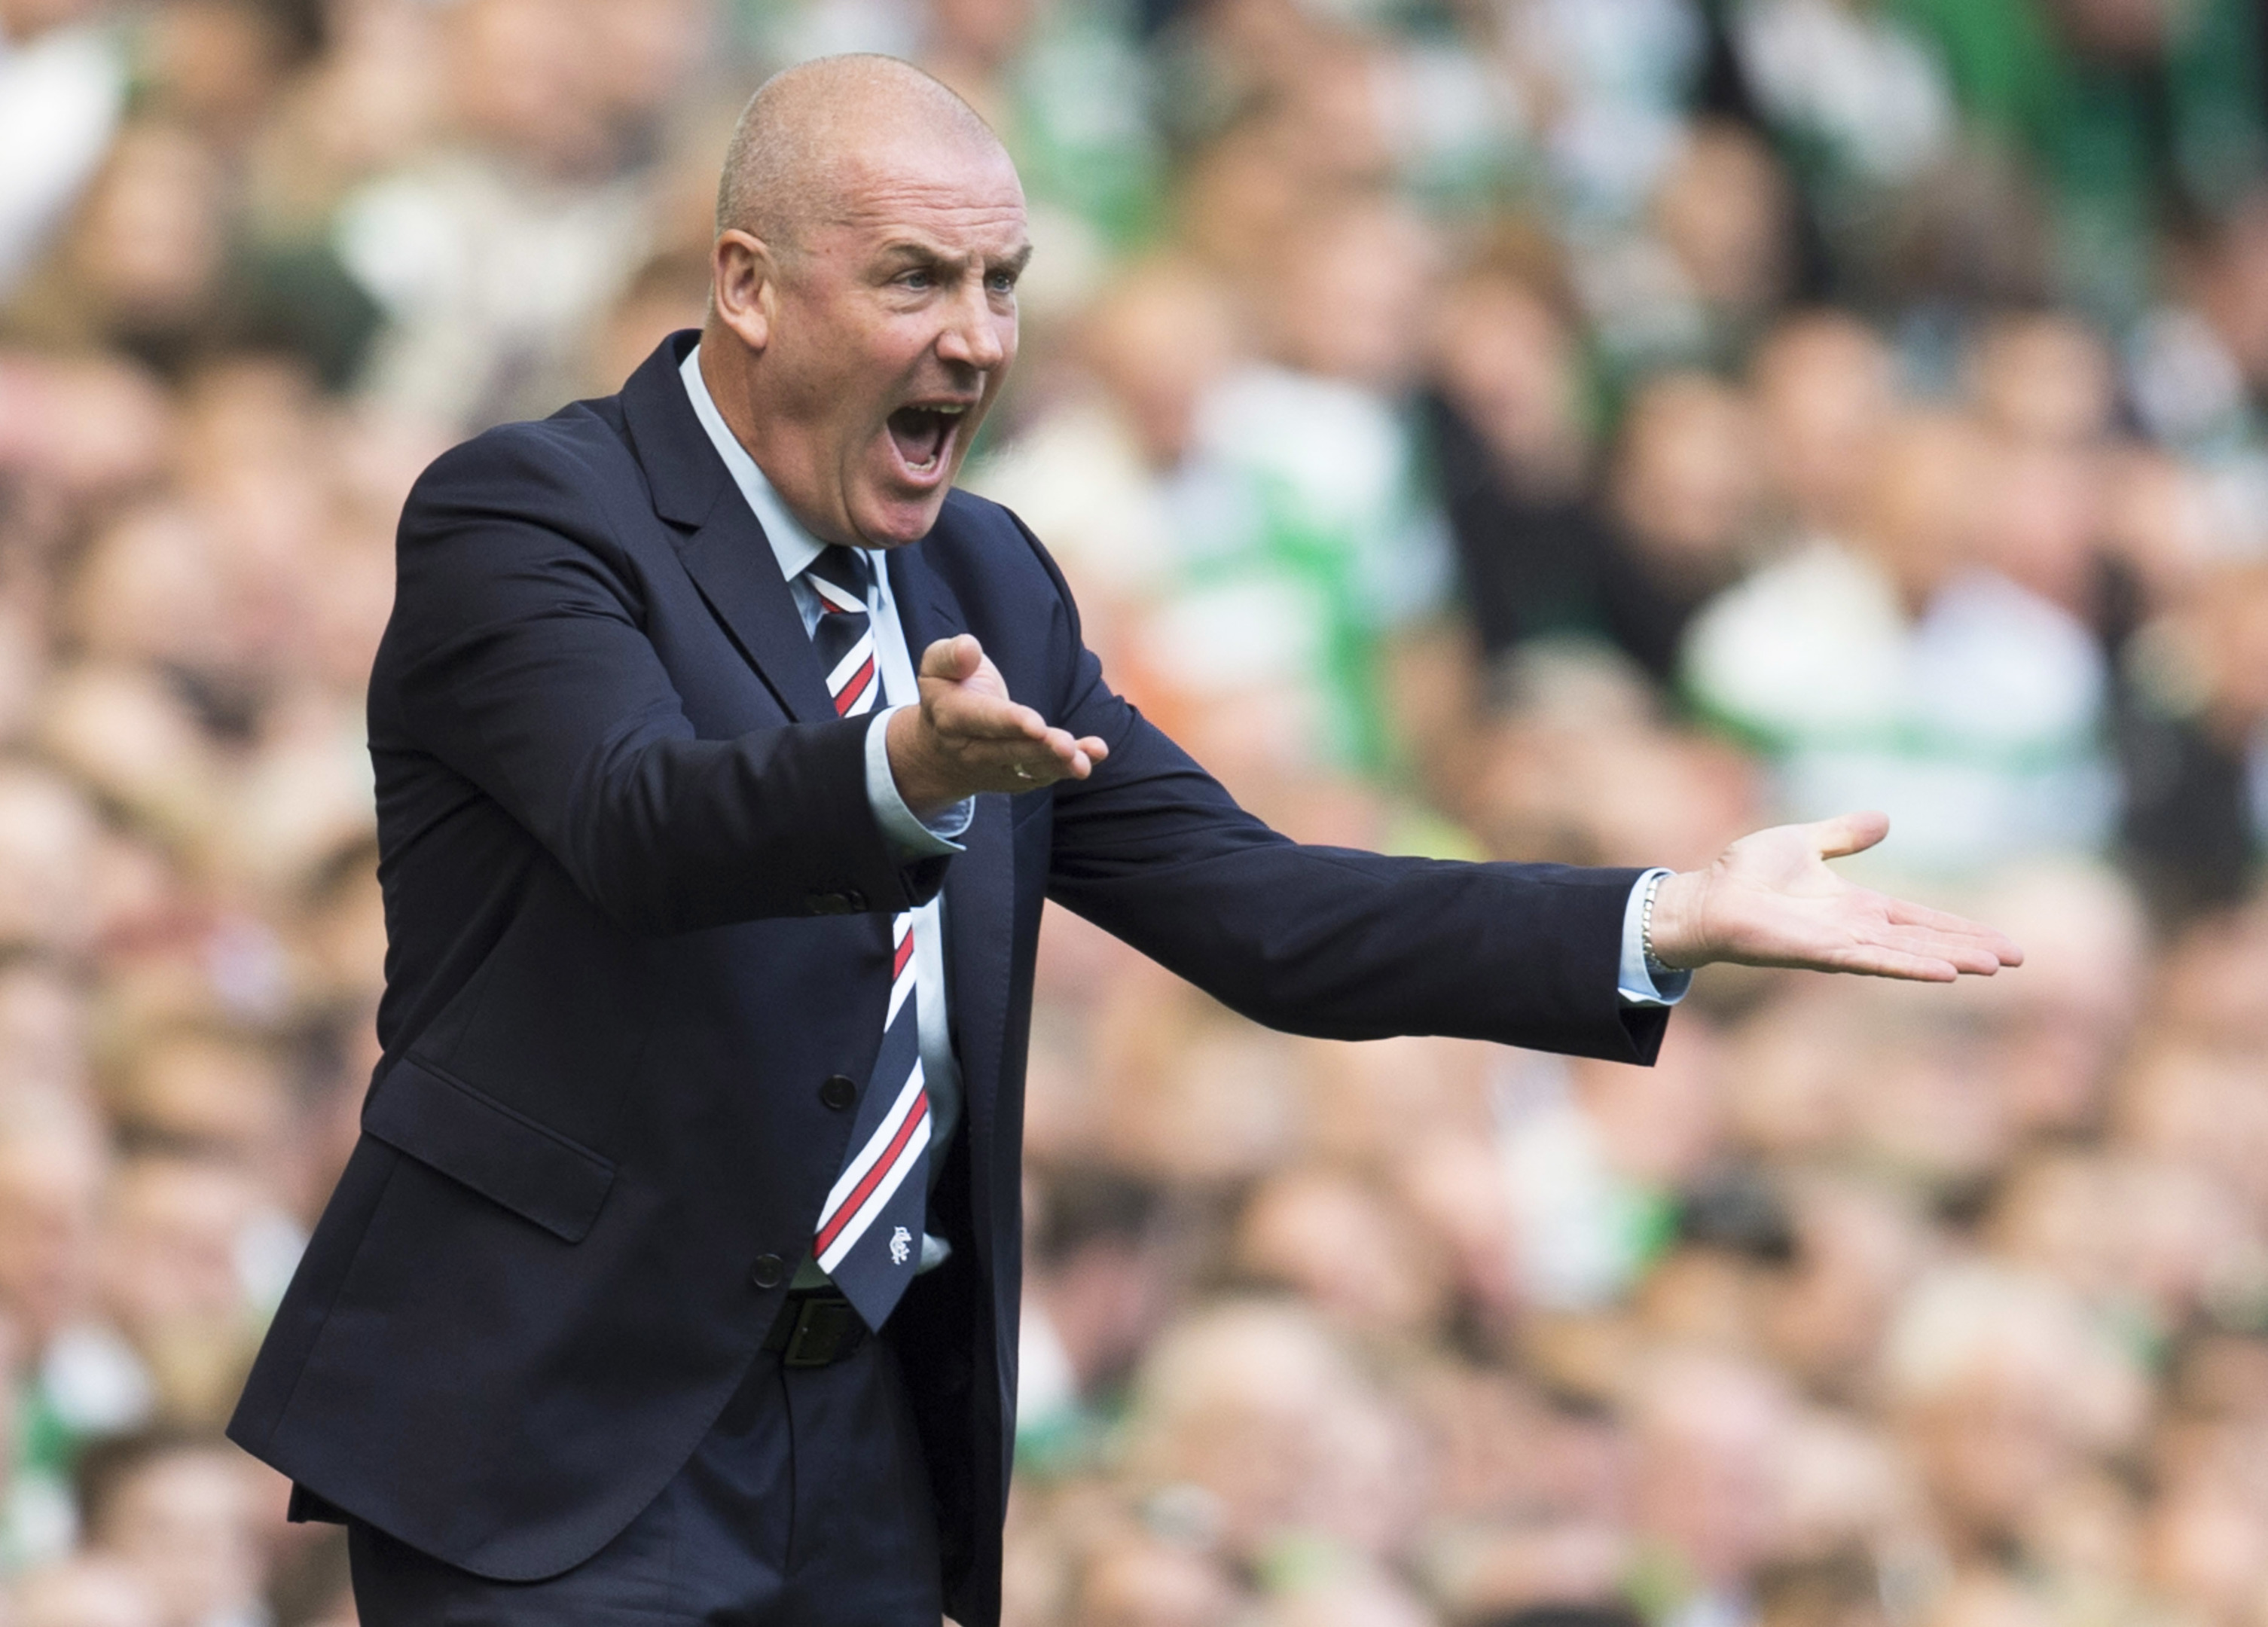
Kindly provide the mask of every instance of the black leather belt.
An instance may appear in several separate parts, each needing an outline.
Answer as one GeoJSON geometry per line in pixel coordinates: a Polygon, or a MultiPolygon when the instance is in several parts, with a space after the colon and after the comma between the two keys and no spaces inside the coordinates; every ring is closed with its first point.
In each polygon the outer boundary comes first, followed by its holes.
{"type": "Polygon", "coordinates": [[[867,1337],[866,1326],[849,1300],[836,1290],[830,1287],[790,1292],[766,1339],[763,1348],[780,1356],[783,1366],[792,1368],[821,1367],[845,1358],[857,1351],[867,1337]]]}

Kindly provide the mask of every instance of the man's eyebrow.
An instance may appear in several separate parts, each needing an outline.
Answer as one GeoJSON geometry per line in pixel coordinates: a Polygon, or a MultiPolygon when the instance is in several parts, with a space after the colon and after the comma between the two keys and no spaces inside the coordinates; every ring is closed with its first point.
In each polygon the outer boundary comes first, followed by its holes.
{"type": "MultiPolygon", "coordinates": [[[[932,264],[954,262],[968,257],[948,252],[935,244],[914,239],[892,241],[881,250],[881,258],[912,263],[932,264]]],[[[1035,252],[1033,244],[1027,239],[1012,253],[996,262],[1000,268],[1020,275],[1026,269],[1035,252]]]]}

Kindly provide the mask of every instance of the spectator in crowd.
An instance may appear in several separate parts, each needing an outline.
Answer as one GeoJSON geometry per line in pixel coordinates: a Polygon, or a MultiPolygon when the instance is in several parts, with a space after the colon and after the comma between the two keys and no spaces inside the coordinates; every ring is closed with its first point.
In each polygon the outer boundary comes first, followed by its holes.
{"type": "Polygon", "coordinates": [[[337,223],[339,253],[356,281],[386,314],[365,387],[389,407],[462,431],[508,418],[545,413],[579,381],[560,364],[635,273],[650,247],[652,190],[637,173],[638,140],[695,54],[706,18],[698,6],[660,7],[659,71],[625,72],[615,31],[601,20],[618,9],[562,0],[473,0],[446,14],[444,43],[454,123],[453,144],[415,170],[374,180],[343,202],[337,223]]]}
{"type": "Polygon", "coordinates": [[[1483,262],[1445,287],[1433,313],[1432,387],[1425,402],[1438,479],[1456,546],[1461,585],[1484,659],[1494,666],[1519,644],[1535,637],[1595,636],[1600,631],[1599,592],[1609,541],[1597,504],[1594,409],[1579,332],[1560,296],[1517,266],[1483,262]]]}
{"type": "Polygon", "coordinates": [[[161,1627],[164,1619],[152,1589],[127,1566],[108,1557],[89,1555],[60,1561],[25,1575],[17,1595],[15,1620],[30,1627],[161,1627]]]}
{"type": "Polygon", "coordinates": [[[99,165],[114,137],[126,97],[129,70],[122,43],[95,14],[102,8],[88,0],[11,0],[0,18],[0,139],[13,156],[0,185],[0,298],[11,294],[99,165]]]}
{"type": "Polygon", "coordinates": [[[1685,629],[1702,605],[1740,578],[1756,551],[1762,482],[1755,454],[1756,431],[1746,401],[1731,388],[1695,374],[1666,373],[1651,381],[1631,403],[1610,482],[1616,544],[1604,558],[1599,590],[1608,629],[1616,644],[1659,683],[1672,680],[1685,629]]]}
{"type": "MultiPolygon", "coordinates": [[[[1941,411],[1914,414],[1884,439],[1871,473],[1853,548],[1826,543],[1789,557],[1728,591],[1692,627],[1685,677],[1699,706],[1756,741],[1773,758],[1782,805],[1793,810],[1857,797],[1903,819],[1908,863],[1940,870],[1974,869],[2029,850],[2084,850],[2105,838],[2112,806],[2100,744],[2107,677],[2103,657],[2085,622],[2011,574],[2012,567],[2066,586],[2087,571],[2066,558],[2067,529],[2035,542],[2024,531],[2025,460],[2055,454],[1991,442],[1976,423],[1941,411]]],[[[2059,463],[2042,473],[2053,527],[2070,512],[2059,463]]]]}
{"type": "Polygon", "coordinates": [[[1020,1337],[1018,1428],[1019,1451],[1079,1450],[1091,1444],[1079,1438],[1099,1403],[1106,1405],[1157,1329],[1174,1270],[1167,1223],[1154,1189],[1107,1169],[1062,1171],[1044,1196],[1044,1219],[1035,1215],[1020,1337]]]}
{"type": "Polygon", "coordinates": [[[234,1627],[259,1621],[262,1558],[258,1528],[261,1489],[239,1457],[215,1437],[154,1433],[118,1438],[88,1452],[78,1468],[90,1550],[114,1558],[148,1588],[163,1627],[234,1627]]]}

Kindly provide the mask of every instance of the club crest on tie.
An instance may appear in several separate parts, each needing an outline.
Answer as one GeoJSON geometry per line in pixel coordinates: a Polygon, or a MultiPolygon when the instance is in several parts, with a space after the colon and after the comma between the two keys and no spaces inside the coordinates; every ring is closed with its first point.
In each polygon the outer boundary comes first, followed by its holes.
{"type": "Polygon", "coordinates": [[[903,1265],[909,1258],[911,1251],[911,1234],[907,1227],[901,1226],[895,1228],[888,1244],[889,1255],[894,1264],[903,1265]]]}

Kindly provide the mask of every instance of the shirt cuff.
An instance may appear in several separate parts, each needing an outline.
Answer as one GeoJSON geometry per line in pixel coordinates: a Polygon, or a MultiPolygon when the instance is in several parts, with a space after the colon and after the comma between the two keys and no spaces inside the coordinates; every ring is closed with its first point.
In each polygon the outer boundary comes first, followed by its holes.
{"type": "Polygon", "coordinates": [[[1647,889],[1656,879],[1670,876],[1671,871],[1659,867],[1642,872],[1630,892],[1625,910],[1618,977],[1618,991],[1626,1005],[1646,1007],[1666,1007],[1676,1005],[1690,990],[1692,975],[1690,970],[1666,971],[1658,977],[1648,969],[1644,950],[1643,905],[1647,889]]]}
{"type": "Polygon", "coordinates": [[[895,858],[900,861],[939,857],[964,850],[960,841],[973,820],[975,799],[968,797],[944,808],[927,821],[915,815],[900,795],[888,760],[887,737],[887,719],[904,706],[877,710],[865,738],[865,784],[870,806],[895,858]]]}

